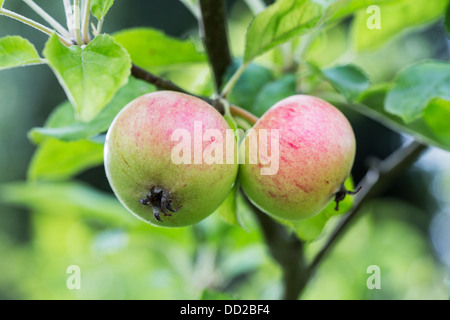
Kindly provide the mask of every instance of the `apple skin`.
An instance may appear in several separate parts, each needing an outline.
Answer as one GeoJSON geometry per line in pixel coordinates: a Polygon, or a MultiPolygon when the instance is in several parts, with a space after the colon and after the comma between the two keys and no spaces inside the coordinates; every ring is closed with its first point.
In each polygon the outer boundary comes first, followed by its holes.
{"type": "MultiPolygon", "coordinates": [[[[219,112],[201,99],[186,94],[170,91],[159,91],[144,95],[132,101],[121,110],[114,120],[107,133],[104,154],[105,171],[110,184],[116,196],[127,209],[139,218],[153,225],[168,227],[180,227],[197,223],[208,216],[217,209],[227,196],[236,179],[238,168],[236,161],[232,164],[227,164],[225,160],[220,164],[214,163],[210,164],[202,163],[175,164],[172,160],[172,149],[182,140],[170,141],[174,129],[185,129],[191,134],[193,146],[194,134],[194,121],[200,121],[202,134],[209,129],[219,129],[225,138],[225,131],[230,127],[219,112]],[[176,212],[167,211],[168,215],[161,213],[159,222],[152,210],[152,206],[142,204],[152,187],[163,188],[170,198],[173,209],[180,209],[176,212]]],[[[213,140],[201,142],[203,150],[213,140]]]]}
{"type": "Polygon", "coordinates": [[[342,113],[332,105],[316,97],[305,95],[295,95],[280,101],[270,108],[257,122],[254,126],[255,133],[259,137],[258,129],[279,129],[279,165],[277,173],[272,175],[261,175],[261,168],[268,165],[263,165],[258,157],[256,164],[249,164],[248,134],[240,145],[241,162],[239,172],[239,181],[244,192],[252,203],[271,216],[284,220],[296,220],[309,218],[319,213],[333,200],[334,196],[350,173],[354,161],[356,146],[355,136],[350,123],[342,113]]]}

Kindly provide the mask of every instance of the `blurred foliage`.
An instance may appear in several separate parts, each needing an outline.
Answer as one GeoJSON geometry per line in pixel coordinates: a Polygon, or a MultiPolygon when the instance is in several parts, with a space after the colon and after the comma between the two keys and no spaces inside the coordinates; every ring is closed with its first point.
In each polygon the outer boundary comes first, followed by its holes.
{"type": "MultiPolygon", "coordinates": [[[[280,271],[268,254],[256,222],[242,197],[230,197],[223,209],[191,228],[163,229],[145,224],[128,213],[111,193],[102,166],[102,135],[121,108],[134,97],[155,90],[152,86],[131,78],[111,99],[102,99],[99,114],[88,122],[78,120],[56,77],[46,65],[0,71],[0,299],[277,299],[280,292],[280,271]],[[77,265],[81,270],[81,290],[69,290],[67,267],[77,265]],[[236,205],[238,214],[227,215],[236,205]]],[[[357,156],[352,173],[355,185],[367,169],[365,162],[368,157],[384,157],[401,144],[403,137],[392,130],[413,134],[427,142],[449,148],[448,91],[436,95],[404,79],[401,74],[428,72],[407,67],[412,63],[426,59],[449,61],[449,51],[443,19],[440,15],[449,1],[406,1],[377,1],[345,0],[330,9],[330,23],[313,36],[308,32],[324,9],[318,5],[309,6],[301,22],[290,18],[302,6],[289,11],[292,0],[283,0],[276,5],[284,11],[280,17],[270,10],[256,20],[244,1],[228,1],[231,46],[234,56],[250,63],[230,94],[230,101],[260,116],[276,101],[300,91],[325,97],[335,102],[349,118],[357,134],[357,156]],[[392,86],[422,95],[423,119],[408,123],[384,110],[383,102],[392,86]],[[365,28],[366,9],[369,3],[379,4],[387,24],[378,32],[365,28]],[[280,33],[264,34],[263,28],[281,21],[280,33]],[[246,29],[253,20],[251,27],[245,44],[246,29]]],[[[361,215],[322,266],[302,297],[306,299],[446,299],[450,250],[446,236],[450,230],[450,223],[435,223],[449,220],[450,167],[441,165],[450,158],[443,150],[433,168],[417,165],[400,179],[382,196],[363,208],[361,215]],[[381,290],[369,290],[366,285],[370,265],[379,265],[381,272],[381,290]]],[[[102,18],[104,10],[110,8],[103,28],[128,50],[134,62],[171,80],[189,91],[204,95],[212,95],[211,76],[204,56],[198,49],[201,43],[195,19],[179,0],[142,1],[126,2],[97,1],[96,16],[102,18]],[[152,60],[142,53],[150,41],[158,41],[152,60]]],[[[292,226],[297,235],[306,240],[308,257],[312,257],[340,217],[330,207],[320,215],[292,226]]],[[[0,37],[18,35],[31,40],[38,53],[42,52],[47,36],[0,15],[0,37]]],[[[7,1],[7,7],[35,18],[35,14],[21,2],[7,1]]],[[[50,3],[44,7],[60,21],[64,21],[62,5],[50,3]]],[[[20,39],[29,52],[22,63],[38,61],[34,49],[20,39]]],[[[242,62],[237,59],[226,76],[230,77],[242,62]]],[[[347,211],[352,204],[349,198],[343,206],[347,211]]],[[[441,82],[449,84],[445,73],[441,82]]]]}

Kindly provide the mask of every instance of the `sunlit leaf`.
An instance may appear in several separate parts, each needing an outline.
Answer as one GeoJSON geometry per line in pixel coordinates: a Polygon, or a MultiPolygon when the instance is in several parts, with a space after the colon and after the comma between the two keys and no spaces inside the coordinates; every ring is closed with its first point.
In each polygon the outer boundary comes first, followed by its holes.
{"type": "Polygon", "coordinates": [[[349,16],[362,9],[366,9],[372,5],[378,5],[383,3],[392,2],[392,0],[341,0],[343,1],[338,1],[331,5],[328,15],[328,21],[337,21],[349,16]]]}
{"type": "Polygon", "coordinates": [[[380,3],[379,8],[380,28],[369,27],[372,15],[375,19],[375,12],[371,13],[364,10],[359,11],[356,15],[351,30],[353,44],[358,51],[369,50],[376,50],[393,37],[401,32],[405,29],[431,22],[443,16],[448,0],[433,1],[425,0],[417,0],[413,1],[407,0],[401,0],[397,1],[380,3]]]}
{"type": "Polygon", "coordinates": [[[256,57],[281,44],[297,36],[307,33],[318,23],[324,12],[324,6],[312,0],[279,0],[255,17],[250,26],[247,33],[244,57],[244,63],[250,62],[256,57]]]}
{"type": "Polygon", "coordinates": [[[128,54],[121,45],[114,41],[114,39],[108,35],[99,35],[87,45],[82,47],[76,46],[66,47],[60,43],[57,36],[53,35],[47,43],[44,50],[44,54],[71,102],[75,110],[77,117],[83,121],[90,121],[106,106],[120,88],[127,83],[131,67],[131,61],[128,54]]]}
{"type": "Polygon", "coordinates": [[[31,181],[38,180],[66,180],[83,171],[103,163],[103,144],[101,144],[87,140],[81,140],[73,142],[66,142],[50,138],[41,143],[35,153],[29,166],[28,177],[31,181]]]}
{"type": "Polygon", "coordinates": [[[141,95],[151,92],[155,90],[154,86],[140,80],[130,77],[129,82],[119,90],[110,103],[90,122],[85,122],[75,119],[74,111],[70,103],[66,102],[57,107],[52,113],[45,126],[40,128],[35,128],[30,131],[29,136],[36,144],[46,137],[51,137],[62,140],[71,141],[90,138],[98,134],[106,131],[119,111],[128,103],[141,95]]]}
{"type": "Polygon", "coordinates": [[[432,132],[436,135],[437,139],[450,146],[450,102],[442,99],[437,98],[432,100],[428,105],[424,111],[424,119],[427,124],[430,128],[432,132]]]}
{"type": "Polygon", "coordinates": [[[352,101],[357,100],[360,95],[366,90],[370,87],[370,82],[367,75],[358,67],[354,65],[344,65],[322,70],[323,73],[335,88],[347,98],[347,100],[352,101]]]}
{"type": "Polygon", "coordinates": [[[7,36],[0,39],[0,70],[5,69],[16,67],[29,65],[43,63],[43,62],[36,50],[34,46],[27,40],[19,36],[7,36]]]}
{"type": "Polygon", "coordinates": [[[91,0],[91,4],[90,8],[93,15],[99,20],[103,20],[105,16],[113,4],[115,0],[91,0]]]}
{"type": "Polygon", "coordinates": [[[446,100],[450,100],[450,63],[438,61],[426,61],[409,67],[401,72],[396,77],[394,86],[389,92],[386,98],[386,111],[399,116],[406,122],[409,123],[421,117],[425,108],[433,98],[441,98],[446,100]]]}
{"type": "Polygon", "coordinates": [[[129,53],[133,62],[137,65],[147,70],[152,71],[158,68],[172,66],[179,64],[195,63],[207,61],[205,55],[197,50],[193,42],[189,40],[181,40],[166,35],[162,32],[151,28],[135,28],[121,31],[113,35],[116,41],[120,43],[129,53]]]}

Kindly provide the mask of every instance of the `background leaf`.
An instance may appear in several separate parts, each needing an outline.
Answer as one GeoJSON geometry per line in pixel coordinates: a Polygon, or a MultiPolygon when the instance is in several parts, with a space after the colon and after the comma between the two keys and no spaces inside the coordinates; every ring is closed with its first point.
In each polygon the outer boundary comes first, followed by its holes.
{"type": "Polygon", "coordinates": [[[188,40],[180,40],[166,35],[162,32],[151,28],[136,28],[121,31],[113,35],[116,41],[120,43],[129,53],[133,62],[137,65],[149,71],[154,71],[160,68],[174,67],[174,65],[192,63],[206,62],[206,58],[204,54],[198,51],[193,42],[188,40]]]}
{"type": "Polygon", "coordinates": [[[370,82],[367,75],[358,67],[354,65],[347,65],[343,66],[339,66],[322,70],[323,73],[326,77],[337,90],[345,96],[348,101],[353,101],[357,100],[362,93],[370,87],[370,82]]]}
{"type": "Polygon", "coordinates": [[[0,202],[28,207],[40,212],[51,213],[67,216],[71,213],[75,213],[90,218],[94,217],[99,218],[106,222],[112,222],[117,225],[122,226],[127,224],[131,225],[137,220],[129,214],[114,196],[99,191],[83,183],[73,182],[16,182],[5,184],[0,184],[0,202]]]}
{"type": "Polygon", "coordinates": [[[103,20],[105,16],[113,4],[115,0],[91,0],[91,8],[90,8],[93,15],[99,20],[103,20]]]}
{"type": "Polygon", "coordinates": [[[244,63],[249,62],[258,56],[296,36],[309,32],[318,22],[324,12],[324,7],[314,1],[308,0],[279,0],[256,16],[250,25],[247,33],[244,57],[244,63]]]}
{"type": "MultiPolygon", "coordinates": [[[[315,239],[320,236],[325,226],[329,219],[335,216],[341,215],[349,211],[354,203],[353,196],[347,195],[344,200],[339,203],[339,211],[335,210],[336,203],[333,200],[322,212],[315,216],[304,220],[300,220],[292,223],[292,227],[293,227],[298,237],[303,240],[308,241],[316,240],[315,239]]],[[[345,187],[349,190],[354,190],[353,180],[349,177],[345,182],[345,187]]]]}
{"type": "Polygon", "coordinates": [[[363,10],[357,12],[351,28],[352,42],[357,51],[372,51],[379,48],[394,36],[406,29],[434,21],[443,15],[448,2],[448,0],[431,1],[427,0],[417,0],[413,1],[407,0],[400,0],[384,3],[380,3],[381,29],[369,29],[367,26],[367,19],[372,15],[363,10]]]}
{"type": "Polygon", "coordinates": [[[229,193],[227,197],[217,210],[218,215],[225,221],[230,224],[233,225],[240,226],[240,222],[238,221],[237,212],[237,201],[238,183],[235,183],[235,184],[232,189],[229,193]]]}
{"type": "Polygon", "coordinates": [[[43,63],[43,62],[36,50],[34,46],[27,40],[19,36],[7,36],[0,39],[0,70],[5,69],[27,65],[43,63]]]}
{"type": "Polygon", "coordinates": [[[380,84],[369,89],[363,93],[359,101],[355,103],[349,103],[343,99],[339,99],[334,96],[321,95],[321,97],[336,106],[342,108],[349,108],[382,124],[398,133],[411,135],[413,138],[422,143],[435,146],[442,149],[450,151],[450,143],[443,141],[435,135],[425,121],[423,117],[421,117],[414,121],[406,124],[400,117],[390,113],[385,110],[385,104],[386,96],[392,85],[390,84],[380,84]]]}
{"type": "Polygon", "coordinates": [[[128,54],[121,45],[115,42],[113,38],[107,35],[100,35],[93,39],[89,44],[84,47],[72,46],[68,48],[61,44],[56,35],[53,35],[46,44],[44,51],[44,55],[47,59],[50,66],[53,70],[65,91],[75,110],[77,117],[83,121],[90,121],[101,111],[114,96],[118,89],[127,83],[131,67],[131,61],[128,54]]]}
{"type": "Polygon", "coordinates": [[[103,144],[101,144],[87,140],[81,140],[73,142],[66,142],[50,138],[40,144],[33,157],[29,166],[28,177],[31,181],[40,180],[48,180],[52,181],[61,180],[66,180],[83,171],[103,163],[103,144]]]}
{"type": "Polygon", "coordinates": [[[386,110],[391,113],[400,116],[405,122],[409,123],[422,116],[424,110],[430,101],[434,98],[441,98],[446,100],[450,100],[450,64],[446,62],[436,61],[427,61],[413,65],[402,71],[396,77],[394,86],[389,92],[386,98],[386,110]]]}
{"type": "MultiPolygon", "coordinates": [[[[247,110],[251,112],[256,101],[257,96],[265,85],[274,79],[274,76],[271,70],[265,67],[255,63],[250,63],[240,77],[231,91],[228,95],[228,99],[231,103],[247,110]]],[[[239,66],[238,62],[234,61],[231,67],[227,71],[226,77],[231,77],[231,76],[239,66]]]]}
{"type": "Polygon", "coordinates": [[[293,74],[287,74],[276,80],[266,83],[259,91],[256,97],[252,107],[247,110],[252,113],[258,117],[260,117],[271,107],[276,103],[281,100],[290,96],[296,94],[296,76],[293,74]]]}
{"type": "Polygon", "coordinates": [[[75,117],[73,108],[70,102],[66,102],[57,107],[52,113],[44,127],[38,128],[34,128],[29,132],[29,136],[32,141],[37,143],[46,137],[51,137],[66,141],[72,141],[90,138],[100,133],[107,131],[117,113],[130,102],[141,95],[155,91],[155,87],[143,81],[130,77],[129,82],[119,90],[112,100],[92,121],[88,122],[79,121],[75,117]]]}

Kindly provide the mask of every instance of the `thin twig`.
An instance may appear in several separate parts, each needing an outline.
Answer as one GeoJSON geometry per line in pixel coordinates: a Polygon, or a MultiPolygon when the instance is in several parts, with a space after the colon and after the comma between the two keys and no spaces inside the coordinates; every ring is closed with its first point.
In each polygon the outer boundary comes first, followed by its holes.
{"type": "Polygon", "coordinates": [[[179,92],[191,95],[201,99],[205,101],[211,105],[215,108],[222,114],[224,113],[224,108],[219,99],[212,99],[205,97],[196,95],[185,90],[172,82],[172,81],[164,79],[151,73],[144,69],[134,64],[132,66],[131,73],[136,79],[140,79],[154,85],[156,87],[161,90],[166,90],[179,92]]]}
{"type": "Polygon", "coordinates": [[[74,4],[73,8],[74,14],[73,18],[74,20],[74,26],[75,38],[78,45],[82,45],[81,27],[80,8],[80,0],[74,0],[74,4]]]}
{"type": "Polygon", "coordinates": [[[84,0],[83,3],[83,8],[82,27],[82,33],[83,41],[86,45],[90,40],[89,32],[89,28],[90,22],[89,24],[90,16],[90,6],[91,0],[84,0]]]}
{"type": "Polygon", "coordinates": [[[67,27],[70,35],[73,40],[77,39],[76,38],[75,32],[74,29],[74,22],[72,6],[71,5],[70,0],[63,0],[65,12],[67,27]]]}
{"type": "Polygon", "coordinates": [[[59,33],[64,37],[68,39],[70,38],[70,33],[58,22],[52,17],[44,10],[32,0],[23,0],[26,4],[42,18],[48,23],[59,33]]]}
{"type": "Polygon", "coordinates": [[[68,46],[72,45],[71,44],[69,40],[64,38],[64,37],[53,30],[35,21],[24,16],[9,10],[2,8],[0,10],[0,15],[3,15],[11,18],[21,22],[34,28],[50,36],[56,33],[59,39],[64,45],[68,46]]]}

